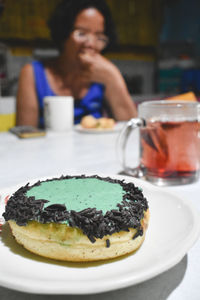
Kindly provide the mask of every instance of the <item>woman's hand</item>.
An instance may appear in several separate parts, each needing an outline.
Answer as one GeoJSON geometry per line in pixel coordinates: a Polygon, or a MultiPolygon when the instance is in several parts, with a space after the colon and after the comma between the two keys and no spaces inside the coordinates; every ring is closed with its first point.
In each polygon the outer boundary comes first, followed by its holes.
{"type": "Polygon", "coordinates": [[[116,120],[127,120],[137,115],[137,111],[134,103],[129,93],[125,82],[123,77],[117,67],[111,62],[100,54],[98,53],[90,53],[84,52],[86,53],[81,53],[79,57],[81,66],[81,77],[89,83],[93,82],[97,82],[102,83],[105,87],[105,97],[112,111],[113,115],[116,120]]]}
{"type": "Polygon", "coordinates": [[[98,82],[103,84],[106,86],[110,76],[114,75],[118,70],[111,62],[100,54],[98,53],[94,53],[84,52],[79,55],[80,62],[81,66],[81,76],[91,82],[98,82]]]}

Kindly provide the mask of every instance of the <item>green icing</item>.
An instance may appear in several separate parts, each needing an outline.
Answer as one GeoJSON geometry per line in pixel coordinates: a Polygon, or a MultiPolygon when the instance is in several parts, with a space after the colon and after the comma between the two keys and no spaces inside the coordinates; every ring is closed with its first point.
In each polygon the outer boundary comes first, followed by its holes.
{"type": "Polygon", "coordinates": [[[45,199],[50,201],[43,206],[46,207],[55,204],[62,204],[66,205],[68,211],[72,210],[79,211],[88,208],[94,208],[94,207],[98,210],[102,210],[104,215],[108,210],[117,209],[117,204],[121,202],[125,192],[120,184],[116,183],[112,183],[102,180],[95,178],[80,179],[72,178],[73,179],[61,180],[54,180],[47,182],[43,182],[39,185],[32,188],[26,193],[28,197],[34,196],[36,200],[41,199],[45,199]]]}

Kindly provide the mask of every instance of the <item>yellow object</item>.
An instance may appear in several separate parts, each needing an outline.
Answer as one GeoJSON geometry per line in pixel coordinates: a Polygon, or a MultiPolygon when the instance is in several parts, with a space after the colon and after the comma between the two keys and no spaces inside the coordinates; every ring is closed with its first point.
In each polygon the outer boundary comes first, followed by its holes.
{"type": "Polygon", "coordinates": [[[175,96],[168,98],[166,99],[169,100],[176,100],[191,101],[197,101],[197,99],[194,93],[193,92],[190,92],[186,93],[175,96]]]}
{"type": "Polygon", "coordinates": [[[0,114],[0,131],[7,131],[14,126],[15,126],[16,120],[16,114],[14,113],[10,113],[12,114],[0,114]]]}
{"type": "Polygon", "coordinates": [[[21,47],[15,46],[17,47],[10,47],[11,54],[14,56],[32,56],[33,54],[33,49],[30,47],[24,47],[26,46],[21,47]]]}

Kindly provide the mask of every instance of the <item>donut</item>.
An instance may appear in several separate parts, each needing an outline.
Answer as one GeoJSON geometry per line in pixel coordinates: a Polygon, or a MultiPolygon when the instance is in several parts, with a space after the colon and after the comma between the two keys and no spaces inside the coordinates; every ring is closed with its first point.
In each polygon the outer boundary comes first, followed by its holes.
{"type": "Polygon", "coordinates": [[[82,175],[76,176],[67,176],[39,181],[32,185],[27,184],[16,191],[10,198],[7,203],[3,217],[8,222],[14,237],[18,243],[22,245],[28,250],[41,256],[53,259],[65,261],[80,262],[104,260],[121,256],[137,250],[143,243],[148,225],[149,219],[149,209],[147,200],[144,196],[142,190],[133,183],[127,183],[123,180],[115,179],[108,177],[101,177],[97,175],[89,176],[82,175]]]}

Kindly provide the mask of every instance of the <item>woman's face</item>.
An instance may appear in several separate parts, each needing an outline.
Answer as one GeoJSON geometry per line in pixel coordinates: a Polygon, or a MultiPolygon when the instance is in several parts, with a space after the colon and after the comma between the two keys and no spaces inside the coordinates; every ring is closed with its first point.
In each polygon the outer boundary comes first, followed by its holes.
{"type": "Polygon", "coordinates": [[[84,52],[90,53],[101,52],[105,47],[107,42],[107,38],[104,34],[104,17],[99,11],[94,8],[83,9],[77,16],[74,25],[74,29],[64,44],[64,51],[68,58],[72,60],[73,59],[77,59],[80,53],[86,53],[84,52]]]}

